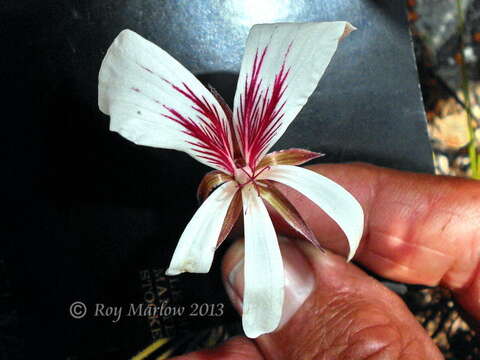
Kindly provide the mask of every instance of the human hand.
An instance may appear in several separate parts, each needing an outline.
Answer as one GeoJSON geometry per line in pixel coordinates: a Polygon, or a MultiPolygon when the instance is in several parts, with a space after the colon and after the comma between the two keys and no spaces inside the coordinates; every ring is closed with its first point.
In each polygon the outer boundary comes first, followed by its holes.
{"type": "MultiPolygon", "coordinates": [[[[293,190],[281,187],[285,194],[295,206],[327,251],[323,253],[304,241],[280,240],[286,275],[285,302],[282,321],[278,330],[253,340],[241,337],[234,338],[215,349],[197,352],[178,358],[183,360],[210,359],[296,359],[441,359],[442,355],[399,297],[343,257],[335,254],[346,254],[349,247],[337,225],[311,202],[293,190]]],[[[411,284],[440,285],[451,289],[459,303],[475,318],[480,320],[480,218],[480,183],[471,180],[403,172],[362,164],[318,165],[309,168],[330,178],[350,191],[361,203],[365,213],[365,225],[364,236],[354,260],[382,277],[411,284]]],[[[242,264],[243,252],[243,241],[237,241],[224,256],[223,271],[226,288],[236,308],[240,311],[243,286],[242,264]]]]}

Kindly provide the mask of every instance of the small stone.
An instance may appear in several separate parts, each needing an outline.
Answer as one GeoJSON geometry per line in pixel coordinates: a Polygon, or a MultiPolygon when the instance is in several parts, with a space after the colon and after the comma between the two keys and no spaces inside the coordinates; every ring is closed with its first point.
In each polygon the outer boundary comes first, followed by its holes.
{"type": "Polygon", "coordinates": [[[450,168],[449,161],[446,155],[438,154],[435,157],[435,166],[436,174],[441,175],[449,175],[450,173],[450,168]]]}
{"type": "Polygon", "coordinates": [[[463,51],[463,55],[467,63],[475,63],[477,60],[477,58],[472,47],[470,46],[466,47],[465,47],[463,51]]]}
{"type": "Polygon", "coordinates": [[[467,122],[467,115],[465,111],[455,113],[444,117],[435,119],[434,123],[430,128],[431,131],[430,136],[437,140],[442,150],[457,150],[467,145],[469,141],[469,132],[467,122]]]}

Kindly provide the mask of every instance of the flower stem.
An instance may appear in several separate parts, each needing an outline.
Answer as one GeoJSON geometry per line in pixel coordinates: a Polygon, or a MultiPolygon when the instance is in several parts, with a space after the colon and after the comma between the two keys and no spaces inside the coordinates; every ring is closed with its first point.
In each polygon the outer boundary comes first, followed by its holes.
{"type": "Polygon", "coordinates": [[[460,38],[460,64],[462,89],[466,108],[467,121],[469,136],[468,152],[470,160],[470,165],[473,179],[480,179],[480,157],[477,151],[477,144],[475,134],[476,123],[471,113],[471,107],[469,83],[468,72],[464,59],[463,49],[464,51],[464,42],[465,22],[462,10],[462,0],[457,0],[458,30],[460,38]]]}

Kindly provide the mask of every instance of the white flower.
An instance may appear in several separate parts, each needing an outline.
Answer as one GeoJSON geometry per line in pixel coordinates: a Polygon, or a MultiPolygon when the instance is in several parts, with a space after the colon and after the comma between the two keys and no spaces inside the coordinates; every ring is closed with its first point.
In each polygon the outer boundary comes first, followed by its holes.
{"type": "Polygon", "coordinates": [[[163,50],[132,31],[125,30],[120,33],[108,50],[101,67],[99,77],[99,109],[111,117],[110,128],[136,144],[183,151],[216,170],[206,175],[199,189],[199,195],[205,200],[183,231],[167,272],[168,276],[185,272],[206,273],[210,269],[215,250],[227,235],[243,207],[245,243],[245,283],[243,305],[243,327],[247,336],[254,337],[276,330],[281,317],[284,293],[284,271],[276,233],[264,201],[302,235],[318,246],[316,239],[293,207],[274,186],[276,182],[292,187],[310,199],[335,221],[346,235],[350,247],[349,260],[353,257],[362,235],[364,218],[362,208],[353,196],[336,183],[318,174],[297,166],[320,155],[306,150],[292,149],[266,154],[285,131],[315,89],[334,53],[340,39],[355,29],[348,22],[288,23],[255,25],[251,30],[247,41],[232,112],[217,93],[208,91],[190,72],[163,50]]]}

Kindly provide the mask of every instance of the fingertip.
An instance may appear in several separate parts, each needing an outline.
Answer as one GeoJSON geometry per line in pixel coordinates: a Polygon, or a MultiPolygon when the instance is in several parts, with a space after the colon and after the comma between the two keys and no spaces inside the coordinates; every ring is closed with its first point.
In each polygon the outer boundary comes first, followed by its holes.
{"type": "Polygon", "coordinates": [[[441,358],[437,349],[402,301],[392,292],[351,263],[347,263],[345,258],[329,251],[321,252],[306,241],[296,241],[295,245],[301,250],[310,263],[315,279],[314,291],[285,325],[276,332],[260,337],[258,342],[264,353],[268,353],[273,358],[283,359],[311,357],[309,358],[320,358],[327,356],[338,359],[366,358],[373,355],[388,358],[400,358],[401,353],[415,340],[418,344],[419,358],[425,358],[421,354],[430,354],[428,358],[433,359],[441,358]]]}
{"type": "Polygon", "coordinates": [[[244,337],[238,336],[230,339],[224,343],[212,349],[208,349],[195,352],[174,358],[171,360],[238,360],[242,360],[246,359],[253,360],[260,360],[264,359],[254,342],[244,337]]]}

